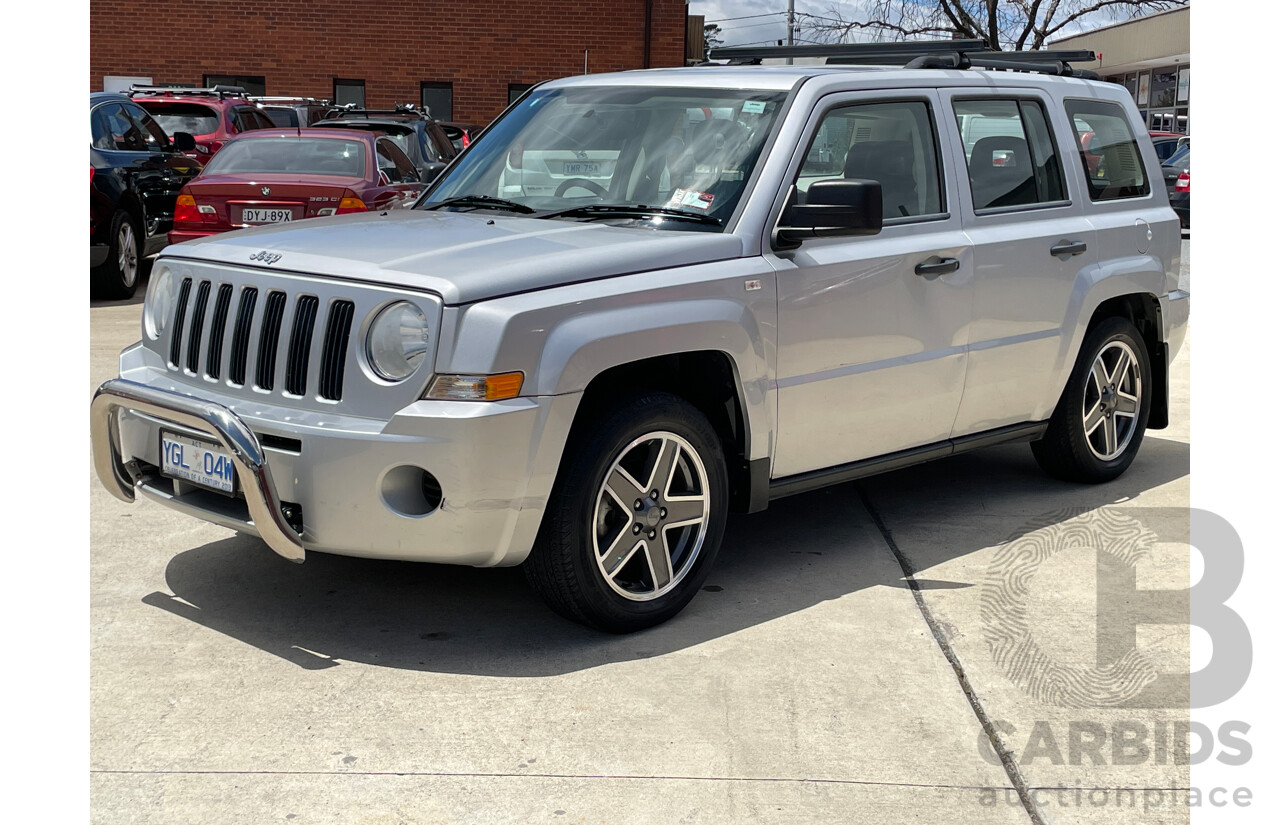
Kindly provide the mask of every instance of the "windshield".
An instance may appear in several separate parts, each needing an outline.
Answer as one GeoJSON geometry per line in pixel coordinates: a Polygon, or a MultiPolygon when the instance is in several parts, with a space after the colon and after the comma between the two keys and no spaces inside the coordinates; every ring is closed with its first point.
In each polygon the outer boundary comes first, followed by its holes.
{"type": "Polygon", "coordinates": [[[186,132],[194,136],[210,134],[217,131],[219,116],[217,110],[198,104],[181,102],[171,103],[146,101],[140,103],[154,118],[166,132],[171,135],[177,132],[186,132]]]}
{"type": "MultiPolygon", "coordinates": [[[[457,161],[444,180],[417,206],[422,208],[464,196],[502,199],[532,212],[576,210],[565,217],[581,219],[640,220],[645,216],[598,209],[602,206],[662,208],[717,219],[713,221],[651,221],[662,228],[695,229],[727,222],[740,199],[776,120],[786,93],[780,92],[677,88],[587,87],[536,91],[497,123],[457,161]]],[[[476,208],[465,203],[454,208],[476,208]]]]}
{"type": "Polygon", "coordinates": [[[241,138],[228,142],[204,167],[205,174],[270,173],[289,173],[328,176],[365,177],[365,148],[361,140],[285,137],[241,138]]]}

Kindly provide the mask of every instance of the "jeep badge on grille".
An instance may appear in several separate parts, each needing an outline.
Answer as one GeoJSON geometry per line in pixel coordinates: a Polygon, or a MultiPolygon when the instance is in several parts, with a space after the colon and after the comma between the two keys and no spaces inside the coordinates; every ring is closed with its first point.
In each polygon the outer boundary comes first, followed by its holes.
{"type": "Polygon", "coordinates": [[[277,253],[271,253],[265,250],[264,250],[250,256],[249,261],[260,261],[269,265],[274,263],[281,259],[282,255],[277,253]]]}

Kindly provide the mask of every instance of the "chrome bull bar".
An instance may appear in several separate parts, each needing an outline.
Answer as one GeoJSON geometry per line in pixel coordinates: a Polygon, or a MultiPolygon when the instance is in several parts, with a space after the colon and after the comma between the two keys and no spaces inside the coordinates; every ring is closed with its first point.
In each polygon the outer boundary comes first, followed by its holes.
{"type": "Polygon", "coordinates": [[[288,560],[299,563],[305,561],[305,550],[297,533],[285,520],[263,449],[257,437],[238,416],[222,405],[175,392],[151,387],[123,379],[106,381],[97,391],[91,405],[91,426],[93,461],[101,483],[121,501],[135,501],[135,480],[122,461],[118,428],[114,426],[116,409],[125,409],[157,417],[210,436],[230,455],[246,501],[253,527],[272,550],[288,560]]]}

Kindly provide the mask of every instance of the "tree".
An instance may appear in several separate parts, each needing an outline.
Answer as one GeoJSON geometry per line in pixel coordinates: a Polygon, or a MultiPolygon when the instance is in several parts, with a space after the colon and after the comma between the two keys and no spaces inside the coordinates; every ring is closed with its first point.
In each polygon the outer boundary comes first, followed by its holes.
{"type": "Polygon", "coordinates": [[[704,27],[704,59],[709,60],[710,51],[715,48],[723,44],[720,27],[716,24],[706,24],[704,27]]]}
{"type": "Polygon", "coordinates": [[[1052,38],[1066,35],[1066,27],[1090,15],[1108,15],[1113,19],[1125,19],[1144,13],[1187,5],[1188,0],[864,0],[865,19],[850,19],[835,5],[824,15],[799,15],[807,40],[826,43],[850,42],[861,32],[873,40],[896,41],[916,38],[933,39],[961,38],[984,40],[991,49],[1039,50],[1052,38]]]}

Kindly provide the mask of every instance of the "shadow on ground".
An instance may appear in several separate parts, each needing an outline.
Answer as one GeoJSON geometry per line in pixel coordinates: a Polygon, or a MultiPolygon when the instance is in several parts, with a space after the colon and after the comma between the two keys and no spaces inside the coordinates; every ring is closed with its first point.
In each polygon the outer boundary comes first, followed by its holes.
{"type": "MultiPolygon", "coordinates": [[[[547,676],[665,654],[719,638],[866,588],[907,586],[865,514],[856,483],[777,501],[765,513],[732,517],[720,555],[704,590],[680,616],[662,626],[628,636],[611,636],[586,629],[552,614],[528,587],[520,569],[480,569],[312,555],[299,567],[273,555],[255,537],[237,536],[180,553],[168,565],[165,578],[174,595],[151,593],[143,601],[311,670],[335,667],[346,661],[424,671],[499,676],[547,676]]],[[[897,499],[898,520],[931,517],[933,501],[946,497],[951,508],[979,509],[994,496],[1004,510],[1023,508],[1038,515],[1070,507],[1094,509],[1189,475],[1189,446],[1149,437],[1134,467],[1118,481],[1098,486],[1065,485],[1041,474],[1025,445],[997,448],[859,482],[877,505],[887,494],[897,499]]],[[[966,529],[963,540],[941,541],[929,549],[926,567],[1009,539],[1007,519],[992,519],[989,531],[966,529]]],[[[924,581],[922,588],[966,587],[970,584],[924,581]]]]}

